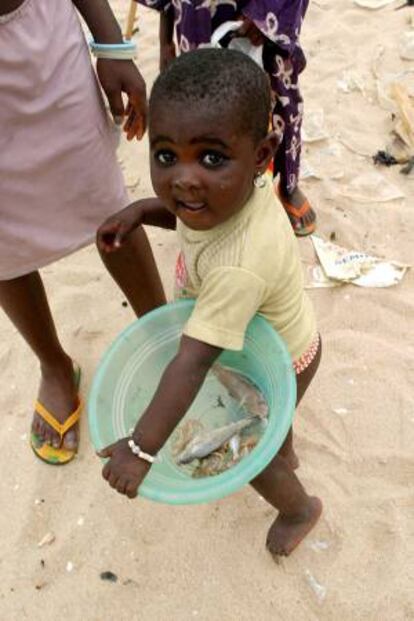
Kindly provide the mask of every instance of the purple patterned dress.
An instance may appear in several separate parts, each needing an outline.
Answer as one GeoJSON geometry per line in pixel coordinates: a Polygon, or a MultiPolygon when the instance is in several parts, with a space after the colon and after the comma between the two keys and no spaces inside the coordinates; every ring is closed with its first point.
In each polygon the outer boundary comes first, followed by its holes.
{"type": "Polygon", "coordinates": [[[301,143],[300,133],[303,114],[303,102],[298,85],[298,77],[306,65],[305,57],[299,43],[299,36],[302,22],[310,0],[138,0],[141,4],[159,11],[166,11],[172,8],[174,12],[176,38],[181,52],[187,52],[209,42],[213,31],[224,22],[236,19],[243,15],[249,18],[266,37],[264,48],[264,66],[271,79],[272,89],[277,96],[277,101],[273,110],[273,127],[284,138],[274,161],[274,172],[280,175],[282,185],[290,194],[298,184],[299,174],[301,143]]]}

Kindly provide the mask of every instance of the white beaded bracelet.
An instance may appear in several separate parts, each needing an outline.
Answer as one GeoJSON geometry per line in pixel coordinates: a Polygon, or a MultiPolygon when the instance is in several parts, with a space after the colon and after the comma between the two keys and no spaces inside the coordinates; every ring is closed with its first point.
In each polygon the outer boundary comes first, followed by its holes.
{"type": "Polygon", "coordinates": [[[131,450],[131,452],[139,458],[144,460],[152,464],[157,461],[159,461],[159,457],[150,455],[147,453],[143,452],[139,446],[134,441],[131,437],[128,441],[128,445],[131,450]]]}
{"type": "Polygon", "coordinates": [[[92,41],[89,44],[92,54],[97,58],[116,60],[129,60],[136,58],[137,45],[133,42],[127,41],[117,44],[103,44],[92,41]]]}

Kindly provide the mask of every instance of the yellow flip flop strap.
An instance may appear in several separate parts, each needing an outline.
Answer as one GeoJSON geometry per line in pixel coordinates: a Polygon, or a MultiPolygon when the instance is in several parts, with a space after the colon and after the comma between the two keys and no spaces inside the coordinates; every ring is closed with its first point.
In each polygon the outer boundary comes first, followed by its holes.
{"type": "Polygon", "coordinates": [[[65,433],[79,421],[83,405],[82,400],[79,399],[79,404],[77,409],[67,418],[63,424],[56,420],[56,418],[38,401],[36,401],[35,408],[36,412],[40,415],[43,420],[59,434],[62,439],[65,433]]]}

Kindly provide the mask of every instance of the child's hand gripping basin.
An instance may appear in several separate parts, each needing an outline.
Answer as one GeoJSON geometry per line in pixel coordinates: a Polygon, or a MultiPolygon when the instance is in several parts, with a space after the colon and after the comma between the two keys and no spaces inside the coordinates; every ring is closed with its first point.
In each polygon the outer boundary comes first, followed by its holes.
{"type": "MultiPolygon", "coordinates": [[[[219,357],[219,363],[240,373],[258,387],[268,404],[268,417],[259,441],[253,450],[228,470],[214,476],[195,478],[177,463],[174,457],[173,434],[160,452],[160,461],[154,464],[139,489],[139,494],[151,500],[173,504],[196,504],[218,499],[234,492],[250,481],[266,467],[279,450],[291,426],[296,400],[296,382],[290,356],[282,340],[266,320],[257,315],[249,325],[242,352],[226,351],[219,357]]],[[[194,305],[193,300],[181,300],[158,309],[139,319],[121,333],[103,357],[93,381],[88,405],[90,433],[94,446],[98,450],[128,435],[150,402],[165,368],[177,352],[182,331],[194,305]]],[[[183,421],[198,420],[207,428],[215,428],[245,417],[247,413],[226,392],[213,373],[209,373],[197,397],[183,421]]]]}

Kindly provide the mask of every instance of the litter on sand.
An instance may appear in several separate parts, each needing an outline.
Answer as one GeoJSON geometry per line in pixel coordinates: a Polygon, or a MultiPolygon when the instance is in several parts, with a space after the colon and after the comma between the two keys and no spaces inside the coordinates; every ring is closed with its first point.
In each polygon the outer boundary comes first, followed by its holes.
{"type": "Polygon", "coordinates": [[[333,412],[338,415],[341,416],[343,416],[349,413],[349,411],[347,408],[341,407],[337,407],[339,408],[333,408],[333,412]]]}
{"type": "Polygon", "coordinates": [[[300,179],[304,180],[313,178],[317,179],[321,179],[322,177],[320,175],[311,164],[307,160],[303,158],[301,163],[300,172],[300,179]]]}
{"type": "Polygon", "coordinates": [[[381,108],[395,114],[398,110],[396,103],[392,95],[393,84],[398,84],[405,88],[410,96],[414,96],[414,82],[413,77],[414,69],[411,68],[398,73],[390,73],[380,74],[379,69],[383,60],[385,48],[380,47],[377,52],[372,62],[372,72],[374,76],[378,103],[381,108]]]}
{"type": "Polygon", "coordinates": [[[414,60],[414,31],[411,30],[403,33],[400,44],[399,51],[400,57],[405,60],[414,60]]]}
{"type": "Polygon", "coordinates": [[[382,163],[389,165],[396,163],[405,165],[399,172],[407,175],[414,169],[414,107],[411,97],[411,92],[407,86],[401,82],[390,82],[388,86],[387,98],[391,105],[392,114],[392,142],[387,147],[385,151],[380,151],[375,157],[375,163],[382,163]],[[389,163],[389,164],[383,159],[385,154],[389,163]]]}
{"type": "Polygon", "coordinates": [[[396,1],[394,0],[354,0],[354,4],[355,4],[360,7],[372,10],[378,10],[396,1]]]}
{"type": "Polygon", "coordinates": [[[362,174],[353,178],[350,182],[339,189],[339,193],[343,196],[357,202],[364,203],[382,203],[402,199],[406,196],[399,188],[390,182],[382,175],[378,172],[374,170],[362,174]]]}
{"type": "Polygon", "coordinates": [[[307,269],[307,281],[305,285],[305,289],[323,288],[327,288],[340,287],[343,283],[339,281],[335,281],[327,277],[321,265],[309,265],[307,269]]]}
{"type": "Polygon", "coordinates": [[[315,595],[317,600],[320,604],[324,601],[326,597],[327,591],[326,587],[317,581],[316,579],[308,569],[306,569],[305,572],[306,579],[310,587],[315,595]]]}
{"type": "Polygon", "coordinates": [[[398,164],[398,160],[386,150],[380,150],[373,156],[373,160],[374,164],[379,165],[383,165],[387,167],[389,167],[398,164]]]}
{"type": "Polygon", "coordinates": [[[313,540],[308,542],[308,547],[314,551],[323,551],[328,549],[330,544],[326,541],[322,540],[313,540]]]}
{"type": "Polygon", "coordinates": [[[410,95],[406,87],[402,84],[394,83],[391,89],[391,95],[397,106],[398,111],[394,123],[394,131],[400,139],[400,140],[404,142],[409,152],[409,157],[414,156],[414,106],[411,101],[410,95]]]}
{"type": "Polygon", "coordinates": [[[48,532],[37,544],[40,549],[46,545],[49,545],[53,543],[55,541],[55,537],[54,533],[50,532],[48,532]]]}
{"type": "Polygon", "coordinates": [[[100,575],[101,580],[112,582],[114,583],[117,582],[118,578],[118,576],[114,573],[111,571],[103,571],[105,572],[101,572],[100,575]]]}
{"type": "Polygon", "coordinates": [[[324,240],[318,236],[312,235],[312,240],[316,253],[327,278],[342,283],[350,283],[358,286],[371,288],[372,287],[384,288],[398,284],[402,279],[409,266],[398,262],[385,260],[378,257],[372,256],[360,251],[350,250],[324,240]]]}
{"type": "Polygon", "coordinates": [[[354,72],[343,72],[341,77],[337,81],[337,86],[338,90],[346,94],[353,92],[358,92],[364,93],[365,90],[364,85],[364,80],[362,76],[358,75],[354,72]]]}
{"type": "Polygon", "coordinates": [[[338,180],[343,178],[344,174],[342,156],[342,147],[337,143],[331,141],[322,147],[313,150],[302,160],[300,172],[300,178],[303,179],[334,180],[338,180]]]}
{"type": "Polygon", "coordinates": [[[328,139],[329,135],[325,127],[324,112],[322,108],[318,108],[305,114],[302,130],[302,140],[306,143],[310,143],[322,141],[328,139]]]}

